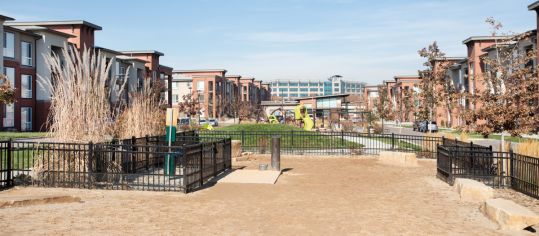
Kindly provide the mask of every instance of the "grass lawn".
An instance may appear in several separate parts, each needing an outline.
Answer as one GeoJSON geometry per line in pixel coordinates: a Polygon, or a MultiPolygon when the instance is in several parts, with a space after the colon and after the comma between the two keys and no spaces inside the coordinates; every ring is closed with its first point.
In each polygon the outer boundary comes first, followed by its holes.
{"type": "Polygon", "coordinates": [[[269,149],[271,142],[271,136],[278,134],[281,135],[281,147],[286,148],[318,148],[322,149],[343,148],[360,148],[364,146],[358,143],[349,141],[340,137],[340,135],[330,136],[311,131],[305,131],[300,128],[288,125],[276,124],[240,124],[217,128],[217,132],[211,131],[207,131],[200,136],[229,136],[234,140],[242,140],[242,131],[246,131],[243,137],[243,146],[248,147],[267,147],[269,149]]]}
{"type": "MultiPolygon", "coordinates": [[[[532,140],[539,141],[539,140],[530,138],[526,138],[516,137],[506,135],[505,137],[504,135],[504,140],[517,143],[524,142],[532,140]]],[[[485,139],[482,134],[473,132],[467,134],[469,138],[476,139],[485,139]]],[[[487,139],[497,140],[501,140],[501,135],[497,134],[492,134],[494,135],[489,135],[487,139]]],[[[452,131],[451,133],[455,134],[456,135],[460,135],[460,132],[458,131],[452,131]]]]}
{"type": "Polygon", "coordinates": [[[47,135],[47,133],[45,132],[0,132],[0,139],[2,140],[6,140],[10,138],[14,139],[23,138],[34,138],[43,137],[47,135]]]}

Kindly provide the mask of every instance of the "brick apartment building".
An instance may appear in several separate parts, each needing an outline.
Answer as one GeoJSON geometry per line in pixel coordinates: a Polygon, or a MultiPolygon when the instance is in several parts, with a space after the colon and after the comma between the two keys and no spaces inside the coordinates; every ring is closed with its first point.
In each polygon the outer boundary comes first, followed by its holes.
{"type": "Polygon", "coordinates": [[[171,103],[171,93],[167,91],[171,86],[172,68],[159,64],[159,58],[165,54],[153,50],[143,51],[128,51],[122,52],[106,48],[95,46],[95,31],[103,29],[99,26],[83,20],[63,21],[46,21],[20,22],[8,17],[0,16],[2,43],[2,53],[3,57],[1,71],[6,74],[12,84],[16,89],[16,100],[14,104],[1,106],[1,112],[2,116],[1,129],[6,130],[29,131],[43,131],[47,129],[46,124],[50,108],[51,90],[51,69],[46,65],[44,55],[57,55],[62,59],[61,52],[65,45],[75,48],[81,51],[86,47],[104,57],[108,62],[112,61],[112,65],[109,75],[122,82],[127,77],[127,90],[120,95],[111,97],[112,102],[128,102],[128,93],[141,90],[145,78],[164,81],[165,89],[162,95],[163,99],[171,103]]]}
{"type": "Polygon", "coordinates": [[[173,89],[174,101],[173,106],[177,106],[182,96],[187,95],[193,96],[199,101],[201,109],[200,114],[202,117],[211,118],[234,117],[236,114],[232,105],[239,101],[246,101],[253,107],[259,105],[261,101],[265,101],[270,100],[270,95],[269,86],[253,78],[243,77],[239,75],[226,75],[227,70],[221,69],[205,69],[201,70],[173,70],[173,89]]]}

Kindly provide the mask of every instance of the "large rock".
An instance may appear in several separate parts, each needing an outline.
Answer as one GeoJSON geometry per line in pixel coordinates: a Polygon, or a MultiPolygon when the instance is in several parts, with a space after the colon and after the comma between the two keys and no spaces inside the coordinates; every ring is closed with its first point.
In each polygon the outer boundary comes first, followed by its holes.
{"type": "Polygon", "coordinates": [[[418,166],[417,158],[415,153],[395,152],[387,151],[383,151],[381,152],[380,153],[379,161],[382,165],[383,164],[406,167],[413,167],[418,166]]]}
{"type": "Polygon", "coordinates": [[[240,157],[242,154],[242,144],[240,140],[233,140],[231,141],[232,157],[240,157]]]}
{"type": "Polygon", "coordinates": [[[471,179],[457,178],[454,183],[455,190],[459,193],[461,201],[476,202],[483,202],[494,197],[494,190],[490,187],[489,187],[482,183],[471,179]]]}
{"type": "Polygon", "coordinates": [[[521,230],[527,227],[534,225],[539,224],[539,215],[538,215],[530,210],[509,200],[498,198],[496,199],[490,199],[486,200],[484,204],[481,208],[482,212],[491,220],[495,222],[499,225],[501,229],[506,230],[521,230]]]}

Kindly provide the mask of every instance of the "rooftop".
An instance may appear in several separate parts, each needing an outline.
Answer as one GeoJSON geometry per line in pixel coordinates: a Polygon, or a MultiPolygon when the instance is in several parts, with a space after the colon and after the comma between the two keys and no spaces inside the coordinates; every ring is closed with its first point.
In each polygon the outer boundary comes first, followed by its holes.
{"type": "Polygon", "coordinates": [[[528,6],[528,10],[537,10],[539,7],[539,1],[537,1],[533,3],[528,6]]]}
{"type": "Polygon", "coordinates": [[[226,73],[226,70],[224,69],[192,69],[190,70],[174,70],[173,73],[189,73],[206,72],[222,72],[226,73]]]}
{"type": "MultiPolygon", "coordinates": [[[[76,36],[66,33],[49,29],[50,28],[39,26],[30,25],[28,26],[11,26],[12,28],[16,28],[22,30],[36,32],[47,32],[52,33],[58,35],[65,36],[63,37],[69,38],[76,37],[76,36]]],[[[4,25],[9,26],[11,25],[8,23],[4,23],[4,25]]]]}
{"type": "Polygon", "coordinates": [[[489,41],[499,39],[506,39],[510,37],[508,36],[473,36],[468,38],[463,41],[463,44],[466,44],[473,41],[489,41]]]}
{"type": "Polygon", "coordinates": [[[130,55],[135,54],[156,54],[160,56],[164,56],[164,53],[154,50],[134,50],[130,51],[120,51],[121,53],[130,55]]]}
{"type": "Polygon", "coordinates": [[[92,28],[96,30],[102,30],[102,27],[92,23],[82,20],[67,20],[63,21],[41,21],[15,22],[11,22],[8,24],[15,26],[26,26],[31,25],[40,26],[44,26],[65,25],[84,25],[92,28]]]}
{"type": "Polygon", "coordinates": [[[318,96],[306,97],[293,99],[297,101],[301,100],[314,99],[330,98],[337,97],[347,97],[351,95],[349,94],[337,94],[335,95],[330,95],[318,96]]]}
{"type": "Polygon", "coordinates": [[[116,59],[123,60],[137,61],[145,63],[147,62],[143,60],[138,58],[122,55],[120,55],[115,57],[118,58],[116,59]]]}
{"type": "Polygon", "coordinates": [[[0,15],[0,20],[8,21],[12,21],[16,19],[3,15],[0,15]]]}

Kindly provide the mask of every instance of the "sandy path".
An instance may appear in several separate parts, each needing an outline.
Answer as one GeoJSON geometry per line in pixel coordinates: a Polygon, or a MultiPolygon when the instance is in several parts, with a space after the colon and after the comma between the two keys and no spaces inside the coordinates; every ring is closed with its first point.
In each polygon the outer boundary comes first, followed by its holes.
{"type": "MultiPolygon", "coordinates": [[[[84,203],[74,203],[0,209],[0,227],[2,234],[13,235],[46,234],[52,235],[65,234],[87,235],[92,234],[183,234],[242,235],[261,234],[284,235],[339,235],[343,234],[400,235],[497,235],[503,233],[496,230],[497,226],[484,218],[478,210],[478,205],[459,202],[456,194],[451,191],[449,186],[433,177],[435,173],[435,162],[430,160],[420,161],[420,168],[404,169],[379,165],[374,159],[346,158],[283,158],[282,168],[292,168],[283,174],[275,185],[233,184],[219,184],[190,194],[122,191],[63,189],[25,188],[6,191],[0,194],[30,194],[54,192],[80,196],[84,203]]],[[[254,169],[261,162],[269,163],[268,158],[260,158],[253,161],[238,163],[254,169]]]]}

